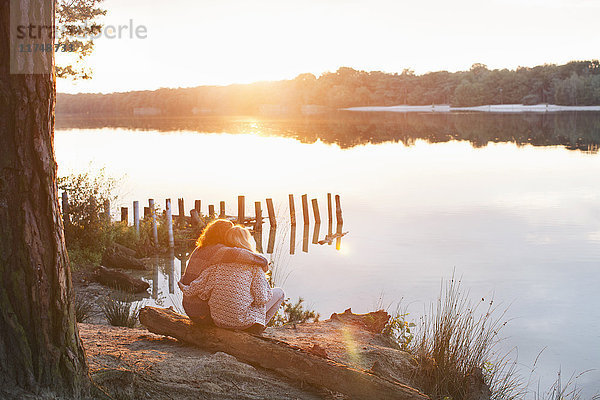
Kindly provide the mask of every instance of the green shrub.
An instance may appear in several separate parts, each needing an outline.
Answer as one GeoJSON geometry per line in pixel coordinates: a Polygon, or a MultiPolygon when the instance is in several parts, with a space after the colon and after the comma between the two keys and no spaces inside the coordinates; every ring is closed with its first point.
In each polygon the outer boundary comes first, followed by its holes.
{"type": "Polygon", "coordinates": [[[277,313],[269,323],[268,326],[281,326],[290,323],[319,322],[320,314],[313,310],[304,309],[303,302],[304,304],[304,299],[300,297],[294,305],[289,299],[285,299],[277,313]]]}
{"type": "Polygon", "coordinates": [[[74,174],[58,178],[58,189],[67,192],[69,201],[68,207],[69,221],[64,227],[65,242],[71,259],[74,263],[99,263],[102,252],[112,240],[111,222],[103,216],[107,213],[104,208],[105,201],[113,202],[116,198],[114,192],[117,185],[117,180],[106,176],[104,169],[100,169],[97,174],[93,175],[89,172],[74,174]]]}
{"type": "Polygon", "coordinates": [[[399,345],[402,350],[407,350],[411,344],[414,337],[413,329],[416,325],[412,322],[408,322],[406,318],[409,314],[405,311],[400,311],[399,306],[384,328],[382,333],[390,338],[399,345]]]}

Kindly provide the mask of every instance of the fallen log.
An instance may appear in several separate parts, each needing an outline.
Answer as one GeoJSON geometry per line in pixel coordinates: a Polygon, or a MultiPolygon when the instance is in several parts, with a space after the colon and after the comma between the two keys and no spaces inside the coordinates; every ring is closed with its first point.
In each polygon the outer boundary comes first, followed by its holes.
{"type": "Polygon", "coordinates": [[[140,322],[151,332],[172,337],[208,350],[225,352],[243,361],[277,372],[286,377],[347,395],[352,398],[361,399],[369,398],[407,400],[424,400],[430,398],[410,387],[391,380],[384,379],[366,371],[355,369],[323,357],[318,351],[308,352],[291,346],[283,341],[250,334],[246,332],[228,330],[215,327],[202,327],[194,324],[190,319],[171,310],[152,307],[143,307],[139,313],[140,322]]]}
{"type": "Polygon", "coordinates": [[[131,293],[138,293],[145,292],[150,287],[149,283],[144,281],[141,279],[133,277],[125,273],[119,271],[106,268],[102,266],[98,266],[94,271],[94,277],[96,281],[104,285],[131,293]]]}
{"type": "MultiPolygon", "coordinates": [[[[102,264],[107,267],[114,268],[130,269],[139,270],[146,270],[145,264],[140,260],[131,255],[131,253],[120,249],[124,246],[111,246],[104,251],[102,258],[102,264]]],[[[127,249],[131,251],[133,250],[127,249]]]]}

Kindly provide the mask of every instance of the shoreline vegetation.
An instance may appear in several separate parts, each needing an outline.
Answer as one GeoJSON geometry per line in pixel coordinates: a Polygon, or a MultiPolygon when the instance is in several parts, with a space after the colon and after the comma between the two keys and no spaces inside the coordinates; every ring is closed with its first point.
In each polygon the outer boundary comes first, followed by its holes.
{"type": "Polygon", "coordinates": [[[521,104],[525,106],[541,104],[555,104],[559,106],[600,106],[600,62],[596,60],[583,61],[573,61],[563,65],[546,64],[534,67],[521,67],[514,70],[502,69],[489,70],[484,64],[473,64],[469,71],[448,72],[440,71],[417,75],[410,68],[398,73],[389,73],[378,71],[362,71],[346,67],[317,76],[309,73],[302,74],[291,80],[261,82],[223,86],[201,86],[189,88],[163,88],[152,91],[135,91],[105,94],[93,93],[67,94],[57,93],[56,115],[95,115],[100,114],[150,116],[154,115],[179,116],[218,114],[312,115],[328,111],[353,107],[427,106],[434,104],[446,104],[452,107],[474,107],[489,105],[521,104]]]}

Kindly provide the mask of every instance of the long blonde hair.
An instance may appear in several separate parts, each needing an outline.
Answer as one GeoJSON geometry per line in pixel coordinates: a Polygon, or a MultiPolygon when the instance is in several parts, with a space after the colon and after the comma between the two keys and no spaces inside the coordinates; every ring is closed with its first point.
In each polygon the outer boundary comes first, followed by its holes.
{"type": "Polygon", "coordinates": [[[246,249],[253,252],[257,252],[256,251],[255,243],[249,230],[242,226],[236,225],[227,231],[225,237],[225,241],[228,246],[233,247],[237,247],[246,249]]]}

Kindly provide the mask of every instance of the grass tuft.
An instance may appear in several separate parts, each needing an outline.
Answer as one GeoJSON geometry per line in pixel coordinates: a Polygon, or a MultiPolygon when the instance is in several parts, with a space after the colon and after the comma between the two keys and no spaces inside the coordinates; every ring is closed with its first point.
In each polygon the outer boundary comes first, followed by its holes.
{"type": "Polygon", "coordinates": [[[139,306],[134,305],[132,301],[114,299],[114,297],[110,297],[105,299],[101,306],[102,312],[109,323],[114,326],[127,327],[132,328],[136,326],[139,309],[139,306]]]}
{"type": "Polygon", "coordinates": [[[76,320],[78,323],[82,323],[88,320],[93,314],[93,310],[94,302],[88,299],[86,299],[80,296],[77,296],[74,301],[75,309],[76,320]]]}

